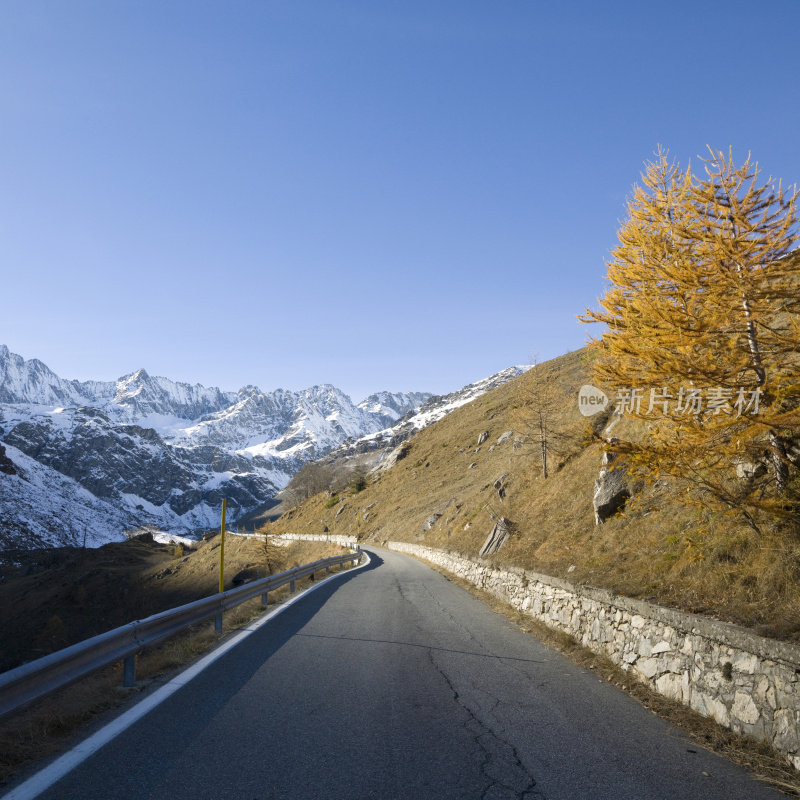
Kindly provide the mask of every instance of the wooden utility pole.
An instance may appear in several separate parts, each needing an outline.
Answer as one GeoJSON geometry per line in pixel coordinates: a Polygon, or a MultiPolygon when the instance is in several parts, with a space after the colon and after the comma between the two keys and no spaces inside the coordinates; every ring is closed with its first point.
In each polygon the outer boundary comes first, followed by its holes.
{"type": "Polygon", "coordinates": [[[224,556],[225,534],[226,503],[226,499],[223,498],[222,503],[222,511],[220,535],[221,536],[220,549],[219,572],[219,591],[221,594],[224,590],[224,556]]]}

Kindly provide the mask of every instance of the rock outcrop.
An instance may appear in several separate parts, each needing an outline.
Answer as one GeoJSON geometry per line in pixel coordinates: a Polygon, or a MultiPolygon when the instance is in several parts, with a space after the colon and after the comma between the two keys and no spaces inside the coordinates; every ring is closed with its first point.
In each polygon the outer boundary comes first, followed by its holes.
{"type": "Polygon", "coordinates": [[[4,446],[0,443],[0,474],[15,475],[17,472],[12,461],[7,456],[4,446]]]}
{"type": "Polygon", "coordinates": [[[502,445],[513,437],[513,430],[508,430],[503,433],[498,439],[496,443],[498,446],[502,445]]]}
{"type": "Polygon", "coordinates": [[[455,502],[455,498],[451,498],[451,499],[441,504],[432,510],[431,514],[427,517],[422,526],[423,531],[429,531],[444,514],[447,509],[455,502]]]}
{"type": "Polygon", "coordinates": [[[593,501],[595,516],[595,524],[600,525],[623,508],[631,495],[627,479],[627,469],[621,465],[612,465],[617,458],[615,454],[607,452],[603,454],[601,470],[595,482],[593,501]]]}
{"type": "Polygon", "coordinates": [[[408,445],[404,442],[393,449],[385,459],[379,463],[377,471],[382,472],[390,469],[399,461],[406,457],[406,456],[409,451],[408,445]]]}
{"type": "Polygon", "coordinates": [[[752,480],[761,477],[767,473],[767,465],[763,462],[747,462],[741,461],[736,464],[736,472],[737,478],[744,480],[752,480]]]}
{"type": "Polygon", "coordinates": [[[482,558],[495,553],[501,549],[508,539],[511,534],[509,523],[506,518],[500,517],[496,522],[482,547],[479,553],[479,557],[482,558]]]}
{"type": "Polygon", "coordinates": [[[443,514],[440,512],[434,512],[424,521],[422,527],[423,531],[428,531],[435,525],[438,520],[443,514]]]}
{"type": "Polygon", "coordinates": [[[504,473],[503,475],[494,482],[493,487],[497,490],[498,496],[501,501],[506,497],[506,491],[505,484],[508,477],[508,473],[504,473]]]}

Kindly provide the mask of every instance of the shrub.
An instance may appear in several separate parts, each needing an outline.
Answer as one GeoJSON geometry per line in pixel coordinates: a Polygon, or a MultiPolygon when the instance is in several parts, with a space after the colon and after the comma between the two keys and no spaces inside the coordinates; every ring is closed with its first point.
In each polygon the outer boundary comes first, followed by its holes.
{"type": "Polygon", "coordinates": [[[357,469],[354,473],[350,483],[350,490],[352,494],[356,494],[367,488],[367,477],[365,471],[362,469],[357,469]]]}

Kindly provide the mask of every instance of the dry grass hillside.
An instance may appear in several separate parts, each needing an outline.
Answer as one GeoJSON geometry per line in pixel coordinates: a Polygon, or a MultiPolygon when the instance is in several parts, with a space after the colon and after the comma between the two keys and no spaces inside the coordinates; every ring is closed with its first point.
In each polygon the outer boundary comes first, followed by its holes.
{"type": "MultiPolygon", "coordinates": [[[[529,372],[455,411],[406,442],[406,455],[387,471],[369,479],[365,490],[336,497],[322,492],[268,525],[269,532],[346,533],[377,544],[389,540],[416,542],[476,556],[499,515],[510,520],[513,536],[490,560],[503,565],[514,565],[717,617],[755,628],[761,634],[792,640],[800,639],[800,541],[789,533],[765,530],[759,535],[735,516],[677,504],[662,487],[642,488],[622,513],[596,527],[591,499],[601,460],[591,427],[600,430],[608,420],[602,414],[587,421],[577,411],[577,390],[588,381],[583,349],[542,364],[539,387],[552,397],[554,437],[546,480],[542,475],[540,453],[532,428],[531,403],[534,373],[529,372]],[[427,531],[425,521],[436,511],[442,514],[427,531]],[[504,498],[494,484],[503,478],[504,498]],[[479,446],[479,436],[488,430],[488,438],[479,446]]],[[[624,434],[625,419],[616,430],[624,434]]]]}
{"type": "MultiPolygon", "coordinates": [[[[134,620],[216,593],[219,586],[219,534],[191,549],[135,539],[94,549],[56,548],[18,553],[14,562],[0,567],[0,672],[134,620]]],[[[251,578],[265,575],[342,552],[341,548],[323,543],[296,542],[287,547],[269,549],[269,566],[263,542],[258,539],[227,535],[225,546],[225,588],[231,588],[236,574],[247,569],[251,578]]]]}

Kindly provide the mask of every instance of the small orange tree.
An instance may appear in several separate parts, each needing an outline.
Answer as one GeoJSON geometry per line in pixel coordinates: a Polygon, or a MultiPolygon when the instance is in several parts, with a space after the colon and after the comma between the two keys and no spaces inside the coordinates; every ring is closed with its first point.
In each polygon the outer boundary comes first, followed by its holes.
{"type": "Polygon", "coordinates": [[[587,310],[581,321],[605,323],[603,337],[591,341],[593,380],[617,393],[617,412],[648,420],[647,432],[636,442],[606,443],[606,449],[626,453],[631,467],[648,478],[668,475],[744,513],[752,524],[756,507],[784,514],[790,489],[790,466],[794,443],[800,436],[800,357],[800,256],[792,248],[797,240],[797,189],[786,192],[771,179],[760,184],[758,167],[749,159],[736,167],[731,154],[710,150],[702,179],[674,164],[660,148],[634,191],[608,267],[609,288],[597,311],[587,310]],[[741,479],[733,477],[738,464],[741,479]]]}

